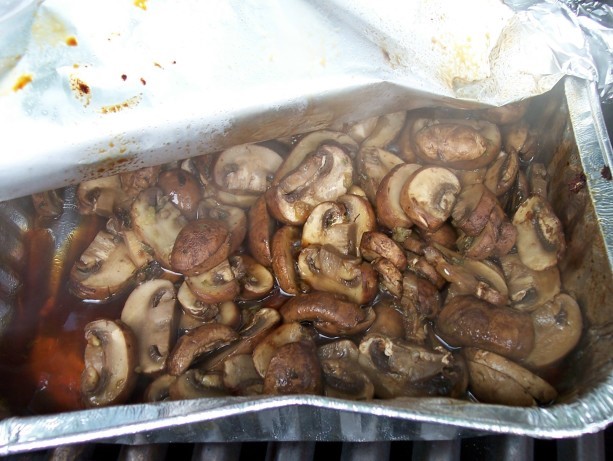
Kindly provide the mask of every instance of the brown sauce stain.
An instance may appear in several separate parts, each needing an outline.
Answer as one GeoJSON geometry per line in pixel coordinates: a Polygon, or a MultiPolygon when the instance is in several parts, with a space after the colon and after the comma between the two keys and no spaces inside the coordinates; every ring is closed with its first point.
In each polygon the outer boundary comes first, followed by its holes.
{"type": "Polygon", "coordinates": [[[87,107],[91,101],[91,89],[89,85],[82,80],[77,77],[73,75],[70,78],[70,85],[71,89],[77,98],[82,102],[85,107],[87,107]]]}
{"type": "Polygon", "coordinates": [[[31,74],[22,74],[24,75],[19,76],[15,84],[14,84],[12,89],[16,92],[21,90],[27,85],[32,82],[33,78],[31,74]]]}
{"type": "Polygon", "coordinates": [[[104,114],[115,113],[119,112],[122,110],[134,107],[141,101],[142,95],[139,94],[120,103],[106,106],[103,106],[99,111],[104,114]]]}
{"type": "Polygon", "coordinates": [[[78,44],[76,37],[72,36],[70,36],[66,38],[66,42],[65,40],[67,46],[77,46],[78,44]]]}
{"type": "Polygon", "coordinates": [[[611,181],[613,178],[613,174],[612,176],[611,170],[609,166],[603,166],[603,168],[601,170],[601,176],[606,180],[611,181]]]}

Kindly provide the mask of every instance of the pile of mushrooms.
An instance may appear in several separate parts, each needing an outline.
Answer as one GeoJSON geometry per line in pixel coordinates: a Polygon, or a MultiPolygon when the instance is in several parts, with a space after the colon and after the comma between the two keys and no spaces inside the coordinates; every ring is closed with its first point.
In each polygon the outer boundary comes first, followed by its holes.
{"type": "Polygon", "coordinates": [[[534,162],[539,143],[524,116],[528,101],[497,109],[466,112],[430,109],[401,112],[269,143],[236,146],[222,152],[82,183],[78,189],[80,212],[108,217],[107,223],[74,265],[70,278],[71,291],[85,301],[100,302],[127,295],[120,319],[101,319],[87,325],[82,397],[87,406],[119,404],[133,399],[151,401],[232,395],[317,394],[346,399],[444,396],[511,405],[545,405],[556,400],[556,389],[542,377],[577,345],[582,331],[582,316],[576,301],[561,288],[558,264],[565,251],[564,231],[547,198],[546,167],[534,162]],[[147,382],[140,394],[136,382],[147,382]]]}

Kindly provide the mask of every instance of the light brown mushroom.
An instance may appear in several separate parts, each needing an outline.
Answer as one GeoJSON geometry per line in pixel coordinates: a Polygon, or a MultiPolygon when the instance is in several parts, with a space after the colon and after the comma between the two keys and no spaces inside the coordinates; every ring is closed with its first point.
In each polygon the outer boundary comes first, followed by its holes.
{"type": "Polygon", "coordinates": [[[176,377],[167,374],[163,374],[154,379],[147,387],[145,390],[143,400],[146,402],[157,402],[169,400],[170,395],[169,388],[176,379],[176,377]]]}
{"type": "Polygon", "coordinates": [[[405,338],[405,331],[403,314],[389,303],[378,301],[373,307],[375,314],[375,320],[368,330],[367,334],[383,335],[389,338],[405,338]]]}
{"type": "Polygon", "coordinates": [[[457,199],[451,214],[453,225],[469,236],[476,236],[480,234],[490,220],[490,214],[494,208],[498,203],[496,196],[483,184],[474,184],[474,185],[463,188],[457,199]]]}
{"type": "Polygon", "coordinates": [[[513,223],[517,230],[517,239],[516,244],[518,253],[521,260],[525,265],[534,270],[543,270],[555,266],[563,254],[566,246],[562,225],[551,206],[542,196],[532,195],[518,207],[513,219],[513,223]]]}
{"type": "Polygon", "coordinates": [[[357,361],[344,360],[340,359],[329,359],[321,361],[321,366],[323,379],[324,395],[334,398],[338,398],[357,401],[370,400],[374,397],[374,385],[368,376],[360,367],[357,361]]]}
{"type": "Polygon", "coordinates": [[[315,329],[328,336],[333,337],[344,335],[354,335],[366,330],[375,321],[375,315],[372,308],[362,308],[355,303],[347,301],[341,297],[333,294],[321,292],[315,292],[296,296],[286,302],[279,311],[285,323],[294,322],[312,322],[315,329]]]}
{"type": "Polygon", "coordinates": [[[295,261],[300,250],[301,234],[301,228],[294,226],[283,226],[275,232],[272,241],[272,269],[281,290],[288,294],[294,295],[300,292],[300,283],[295,265],[295,261]]]}
{"type": "Polygon", "coordinates": [[[118,207],[129,207],[129,199],[122,190],[120,180],[118,175],[113,175],[88,181],[81,182],[77,189],[77,196],[79,211],[83,215],[96,214],[105,217],[111,217],[118,207]]]}
{"type": "Polygon", "coordinates": [[[251,300],[260,299],[266,296],[272,291],[274,284],[274,279],[272,273],[264,266],[258,263],[256,260],[245,254],[230,256],[229,261],[236,279],[240,286],[240,298],[244,300],[251,300]]]}
{"type": "Polygon", "coordinates": [[[229,253],[232,254],[239,250],[247,234],[247,216],[244,210],[239,207],[224,205],[211,198],[200,201],[198,208],[198,217],[216,220],[223,222],[226,226],[230,234],[229,244],[230,248],[229,253]]]}
{"type": "Polygon", "coordinates": [[[502,196],[510,190],[514,183],[519,170],[519,159],[516,153],[508,153],[502,149],[497,157],[487,169],[483,183],[488,189],[498,197],[502,196]]]}
{"type": "Polygon", "coordinates": [[[469,372],[469,384],[471,392],[481,402],[520,406],[533,406],[538,403],[547,404],[553,401],[557,396],[557,392],[550,384],[521,366],[510,360],[493,352],[472,348],[462,350],[466,358],[469,372]]]}
{"type": "Polygon", "coordinates": [[[157,184],[163,191],[165,195],[169,196],[170,200],[181,212],[186,218],[191,220],[197,218],[197,210],[198,204],[202,198],[202,190],[198,179],[192,174],[180,168],[174,168],[160,172],[157,184]]]}
{"type": "Polygon", "coordinates": [[[391,262],[396,268],[402,271],[406,268],[407,262],[406,256],[401,247],[392,239],[382,232],[370,231],[363,234],[360,243],[360,249],[362,257],[368,261],[372,261],[378,258],[385,258],[391,262]]]}
{"type": "Polygon", "coordinates": [[[457,196],[460,192],[460,184],[456,176],[446,168],[434,166],[427,166],[415,171],[404,184],[400,196],[400,205],[411,221],[420,227],[431,231],[440,228],[450,216],[456,201],[457,196]]]}
{"type": "Polygon", "coordinates": [[[367,147],[359,150],[357,157],[357,162],[358,182],[365,193],[370,202],[374,204],[376,200],[377,191],[382,180],[394,167],[403,163],[402,159],[388,151],[374,147],[367,147]]]}
{"type": "Polygon", "coordinates": [[[138,371],[145,374],[156,373],[164,369],[170,350],[174,345],[179,317],[179,312],[176,308],[176,296],[173,284],[169,280],[158,279],[145,282],[137,287],[126,300],[121,315],[121,320],[132,329],[137,339],[138,347],[138,371]]]}
{"type": "Polygon", "coordinates": [[[388,259],[380,257],[371,262],[373,268],[378,274],[380,287],[382,291],[386,291],[396,298],[401,298],[403,287],[402,283],[403,275],[401,271],[388,259]]]}
{"type": "Polygon", "coordinates": [[[73,266],[70,273],[70,291],[76,296],[82,299],[94,301],[108,301],[131,287],[135,282],[135,277],[137,273],[137,267],[133,264],[126,246],[121,239],[112,235],[105,231],[99,231],[94,239],[73,266]]]}
{"type": "Polygon", "coordinates": [[[375,205],[377,212],[377,218],[380,224],[392,230],[399,227],[404,228],[409,228],[413,226],[413,222],[401,206],[401,193],[405,184],[417,170],[423,167],[416,163],[412,163],[406,164],[402,163],[397,165],[393,168],[382,178],[376,191],[375,205]]]}
{"type": "Polygon", "coordinates": [[[406,118],[406,114],[405,110],[400,112],[397,112],[386,114],[378,118],[376,125],[369,135],[361,144],[362,147],[370,147],[385,148],[398,137],[404,125],[406,118]]]}
{"type": "Polygon", "coordinates": [[[352,341],[348,339],[338,339],[320,346],[318,347],[317,352],[320,361],[329,360],[336,360],[345,359],[351,361],[357,361],[359,354],[359,350],[356,344],[352,341]]]}
{"type": "Polygon", "coordinates": [[[436,321],[436,330],[439,336],[448,344],[453,347],[475,347],[491,351],[515,360],[525,359],[534,349],[534,326],[529,314],[520,312],[508,307],[499,307],[492,305],[473,296],[455,296],[445,304],[436,321]]]}
{"type": "Polygon", "coordinates": [[[148,188],[153,187],[156,185],[161,168],[160,166],[153,166],[149,167],[145,167],[132,171],[119,173],[119,176],[122,190],[130,197],[135,197],[142,191],[148,188]]]}
{"type": "Polygon", "coordinates": [[[264,378],[263,394],[283,395],[296,394],[321,394],[323,389],[321,368],[313,342],[294,342],[283,345],[277,349],[271,359],[264,378]]]}
{"type": "Polygon", "coordinates": [[[267,267],[272,267],[272,239],[276,229],[275,222],[268,213],[265,196],[261,195],[248,212],[248,226],[247,241],[250,254],[261,264],[267,267]]]}
{"type": "Polygon", "coordinates": [[[234,275],[232,268],[227,258],[219,264],[208,271],[196,276],[190,276],[185,279],[189,287],[199,300],[205,303],[211,304],[234,300],[240,291],[240,286],[234,275]]]}
{"type": "Polygon", "coordinates": [[[484,111],[485,118],[498,125],[506,125],[518,122],[527,112],[531,100],[526,99],[520,101],[514,102],[503,106],[486,109],[484,111]]]}
{"type": "Polygon", "coordinates": [[[173,401],[227,396],[228,392],[224,386],[222,374],[219,372],[208,372],[197,369],[191,369],[177,377],[169,386],[169,399],[173,401]]]}
{"type": "Polygon", "coordinates": [[[224,361],[222,374],[224,386],[234,395],[244,396],[257,395],[262,394],[263,390],[263,380],[256,370],[251,354],[240,354],[230,357],[224,361]]]}
{"type": "Polygon", "coordinates": [[[134,370],[136,363],[136,340],[131,330],[126,325],[119,321],[115,322],[103,319],[88,323],[85,327],[85,338],[87,342],[84,354],[85,367],[81,377],[81,393],[84,404],[89,407],[97,407],[122,404],[126,402],[134,390],[136,383],[136,374],[134,370]]]}
{"type": "Polygon", "coordinates": [[[522,119],[516,123],[503,127],[503,142],[504,150],[513,154],[517,154],[520,160],[525,164],[531,162],[536,156],[539,150],[539,135],[535,129],[526,121],[522,119]]]}

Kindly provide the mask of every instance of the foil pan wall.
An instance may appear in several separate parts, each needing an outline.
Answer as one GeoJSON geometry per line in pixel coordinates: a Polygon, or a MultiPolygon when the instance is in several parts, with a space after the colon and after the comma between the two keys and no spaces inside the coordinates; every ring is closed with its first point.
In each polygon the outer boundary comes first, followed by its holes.
{"type": "Polygon", "coordinates": [[[209,5],[206,1],[114,0],[86,4],[77,0],[21,0],[15,9],[0,15],[0,152],[0,201],[80,182],[89,178],[206,153],[246,141],[258,141],[325,127],[335,120],[356,120],[388,111],[422,106],[426,97],[459,106],[499,105],[549,91],[565,74],[596,81],[601,79],[594,59],[611,56],[588,47],[583,29],[553,0],[514,10],[497,0],[478,0],[466,5],[451,0],[433,0],[413,2],[323,1],[288,0],[283,2],[229,1],[209,5]],[[411,97],[397,95],[402,88],[411,90],[411,97]],[[347,105],[346,93],[352,92],[351,105],[347,105]]]}
{"type": "MultiPolygon", "coordinates": [[[[358,441],[389,440],[441,440],[499,432],[527,435],[540,438],[567,437],[601,430],[613,421],[613,312],[612,275],[613,223],[610,176],[605,173],[613,152],[599,111],[597,89],[582,80],[567,78],[563,90],[559,86],[550,94],[554,103],[541,144],[551,177],[550,198],[566,229],[568,251],[560,266],[565,289],[575,296],[583,310],[586,328],[578,349],[569,357],[564,378],[556,384],[562,398],[553,406],[541,408],[520,408],[476,403],[443,398],[399,399],[368,402],[353,402],[324,397],[304,396],[205,399],[151,404],[138,404],[32,417],[7,417],[0,422],[0,454],[95,440],[128,444],[168,442],[279,440],[335,440],[358,441]],[[577,187],[577,179],[585,177],[584,187],[577,187]]],[[[7,231],[6,252],[0,259],[4,324],[15,310],[15,300],[24,253],[22,235],[32,227],[31,207],[26,200],[13,200],[0,206],[0,225],[7,231]]],[[[64,242],[56,241],[58,252],[64,242]]]]}

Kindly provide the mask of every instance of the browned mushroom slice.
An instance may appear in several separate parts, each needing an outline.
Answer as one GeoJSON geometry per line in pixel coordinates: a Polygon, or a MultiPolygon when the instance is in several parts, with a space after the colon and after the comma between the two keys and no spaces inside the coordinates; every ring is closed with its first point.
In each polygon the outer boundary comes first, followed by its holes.
{"type": "Polygon", "coordinates": [[[372,308],[362,308],[358,305],[333,294],[321,292],[308,293],[310,294],[299,295],[288,300],[279,311],[285,323],[294,322],[313,322],[313,326],[320,332],[331,337],[357,334],[367,329],[375,321],[375,315],[372,308]]]}
{"type": "Polygon", "coordinates": [[[141,191],[156,185],[161,166],[153,166],[151,167],[146,167],[138,169],[134,171],[120,173],[119,176],[121,183],[121,187],[126,194],[130,197],[136,197],[141,191]]]}
{"type": "Polygon", "coordinates": [[[385,258],[378,258],[371,262],[373,268],[379,275],[379,280],[380,288],[384,291],[386,291],[396,298],[401,298],[403,287],[402,282],[403,276],[401,271],[389,260],[385,258]]]}
{"type": "Polygon", "coordinates": [[[442,289],[447,282],[445,278],[441,274],[437,267],[437,265],[427,259],[425,255],[425,250],[429,247],[426,247],[422,250],[423,256],[410,252],[406,252],[407,258],[407,266],[408,270],[422,277],[434,285],[438,289],[442,289]]]}
{"type": "Polygon", "coordinates": [[[216,185],[225,190],[237,193],[258,195],[266,191],[270,184],[274,175],[283,161],[282,157],[273,150],[257,144],[244,144],[227,149],[220,154],[214,166],[213,175],[216,185]]]}
{"type": "Polygon", "coordinates": [[[534,271],[523,264],[517,254],[509,254],[501,257],[501,263],[507,283],[509,291],[509,297],[513,307],[520,310],[527,311],[531,311],[542,304],[547,302],[560,292],[560,275],[557,265],[542,271],[534,271]]]}
{"type": "Polygon", "coordinates": [[[61,190],[51,190],[43,192],[32,194],[32,202],[37,216],[43,218],[48,218],[53,219],[58,218],[62,214],[64,206],[64,199],[61,193],[61,190]]]}
{"type": "Polygon", "coordinates": [[[403,277],[403,295],[400,304],[404,310],[407,307],[414,307],[419,314],[425,318],[430,319],[434,319],[440,312],[442,305],[442,300],[441,295],[436,286],[429,281],[413,273],[406,271],[403,277]]]}
{"type": "Polygon", "coordinates": [[[369,329],[367,334],[373,334],[382,335],[391,338],[405,338],[405,331],[403,314],[396,309],[390,303],[379,301],[373,307],[375,314],[375,320],[369,329]]]}
{"type": "Polygon", "coordinates": [[[178,376],[186,371],[194,361],[203,355],[230,344],[239,338],[238,334],[232,329],[224,325],[213,323],[209,323],[189,331],[178,340],[168,359],[167,366],[168,373],[174,376],[178,376]]]}
{"type": "Polygon", "coordinates": [[[286,293],[291,294],[296,294],[300,292],[299,280],[295,265],[295,260],[300,249],[301,235],[301,228],[293,226],[282,226],[274,235],[272,241],[272,269],[280,288],[286,293]]]}
{"type": "Polygon", "coordinates": [[[510,216],[513,216],[521,204],[527,199],[530,194],[528,181],[526,175],[523,170],[519,170],[513,187],[502,197],[500,197],[501,204],[503,204],[505,212],[510,216]]]}
{"type": "Polygon", "coordinates": [[[576,301],[569,295],[561,293],[549,301],[536,308],[531,314],[533,320],[535,335],[535,343],[533,351],[522,363],[531,368],[543,369],[557,363],[575,348],[581,336],[583,328],[582,314],[576,301]]]}
{"type": "Polygon", "coordinates": [[[262,340],[258,344],[253,351],[253,360],[255,368],[261,377],[264,377],[271,359],[275,352],[280,346],[293,342],[298,342],[303,340],[307,341],[311,339],[311,335],[306,327],[296,322],[291,322],[279,326],[269,334],[262,340]]]}
{"type": "Polygon", "coordinates": [[[494,108],[485,109],[484,114],[487,119],[498,125],[505,125],[518,122],[525,114],[530,104],[530,100],[526,99],[494,108]]]}
{"type": "Polygon", "coordinates": [[[393,229],[398,227],[405,228],[409,228],[414,224],[403,209],[400,202],[401,198],[401,193],[405,184],[411,177],[422,165],[414,163],[410,164],[399,164],[389,171],[382,179],[377,189],[375,202],[377,213],[377,218],[381,224],[385,226],[389,229],[393,229]]]}
{"type": "Polygon", "coordinates": [[[467,348],[463,351],[466,358],[469,372],[469,385],[471,391],[480,402],[494,403],[517,406],[533,406],[538,403],[545,404],[552,402],[557,396],[556,390],[544,380],[514,362],[492,352],[473,348],[467,348]]]}
{"type": "Polygon", "coordinates": [[[359,349],[360,353],[358,361],[362,368],[373,382],[376,396],[384,398],[449,395],[458,377],[453,365],[453,357],[450,352],[432,351],[422,346],[413,344],[397,339],[392,339],[378,335],[369,335],[360,344],[359,349]]]}
{"type": "Polygon", "coordinates": [[[520,312],[508,307],[498,307],[478,299],[473,296],[454,296],[443,308],[436,321],[436,331],[443,340],[452,347],[458,347],[465,346],[482,348],[516,360],[526,358],[534,349],[534,327],[529,314],[520,312]]]}
{"type": "Polygon", "coordinates": [[[487,170],[483,183],[490,191],[498,197],[502,196],[510,190],[514,183],[519,170],[519,160],[516,153],[508,153],[504,150],[499,153],[497,157],[487,170]]]}
{"type": "Polygon", "coordinates": [[[487,167],[483,167],[475,169],[465,170],[451,168],[447,168],[454,173],[458,178],[462,187],[463,188],[471,186],[475,184],[483,184],[485,180],[488,169],[487,167]]]}
{"type": "Polygon", "coordinates": [[[85,329],[85,338],[87,342],[84,354],[85,367],[81,377],[81,395],[86,406],[96,407],[121,404],[128,400],[136,384],[136,374],[134,370],[136,363],[136,341],[132,332],[126,325],[119,321],[114,322],[109,320],[97,320],[86,324],[85,329]]]}
{"type": "Polygon", "coordinates": [[[392,153],[375,147],[368,147],[359,150],[357,158],[358,181],[370,202],[374,204],[376,200],[377,191],[381,182],[386,175],[396,166],[404,163],[399,157],[392,153]]]}
{"type": "Polygon", "coordinates": [[[517,239],[516,244],[518,253],[521,260],[525,265],[534,270],[543,270],[555,266],[565,250],[565,240],[561,222],[557,217],[550,204],[541,196],[532,195],[519,206],[513,218],[513,223],[517,230],[517,239]]]}
{"type": "Polygon", "coordinates": [[[327,130],[319,130],[308,134],[300,139],[300,140],[294,147],[288,156],[278,169],[274,177],[273,185],[278,183],[291,172],[300,166],[308,156],[318,150],[321,144],[328,142],[332,142],[345,147],[349,152],[357,150],[358,146],[356,142],[351,137],[344,133],[327,130]]]}
{"type": "Polygon", "coordinates": [[[136,267],[142,267],[150,263],[155,260],[153,250],[148,245],[141,241],[134,231],[122,229],[120,233],[127,248],[130,258],[136,267]]]}
{"type": "Polygon", "coordinates": [[[388,259],[398,270],[405,270],[407,263],[407,259],[405,254],[400,246],[396,242],[386,235],[380,232],[371,231],[364,233],[360,242],[360,248],[362,257],[368,261],[371,261],[380,257],[388,259]]]}
{"type": "Polygon", "coordinates": [[[272,267],[272,239],[276,229],[275,222],[270,216],[268,212],[265,198],[263,194],[249,210],[248,215],[248,232],[247,237],[249,252],[259,263],[267,267],[272,267]]]}
{"type": "MultiPolygon", "coordinates": [[[[452,225],[447,222],[445,222],[440,228],[434,231],[429,231],[424,229],[416,228],[417,233],[422,240],[429,245],[436,243],[449,249],[454,250],[456,247],[455,243],[457,239],[457,231],[452,225]]],[[[423,247],[421,252],[417,252],[408,248],[406,248],[419,254],[423,254],[423,247]]]]}
{"type": "Polygon", "coordinates": [[[400,205],[407,215],[417,226],[429,230],[437,230],[449,218],[455,204],[457,196],[460,192],[460,184],[456,176],[445,168],[433,166],[427,166],[421,168],[412,174],[401,190],[400,205]]]}
{"type": "Polygon", "coordinates": [[[364,233],[375,230],[377,226],[377,222],[374,210],[367,198],[354,194],[346,194],[341,196],[337,199],[337,203],[341,204],[345,210],[345,220],[355,223],[356,230],[355,249],[349,253],[357,256],[361,256],[360,250],[359,246],[364,233]]]}
{"type": "Polygon", "coordinates": [[[224,361],[223,374],[223,382],[226,388],[234,395],[246,396],[262,394],[263,386],[263,380],[256,370],[253,359],[250,354],[240,354],[229,358],[224,361]]]}
{"type": "Polygon", "coordinates": [[[498,229],[496,225],[490,221],[488,221],[485,226],[477,236],[469,236],[460,231],[456,244],[457,248],[465,257],[477,260],[483,260],[493,255],[495,250],[498,237],[498,229]]]}
{"type": "Polygon", "coordinates": [[[526,164],[532,161],[537,155],[539,147],[539,136],[536,130],[529,125],[525,120],[521,120],[516,123],[504,127],[503,134],[503,140],[504,150],[508,152],[517,154],[520,160],[526,164]]]}
{"type": "Polygon", "coordinates": [[[170,268],[170,258],[175,241],[182,228],[187,224],[187,220],[181,213],[170,201],[169,197],[163,195],[163,191],[158,188],[149,188],[140,193],[132,205],[131,214],[133,229],[141,240],[153,249],[156,258],[165,268],[170,268]]]}
{"type": "Polygon", "coordinates": [[[224,222],[230,234],[230,254],[237,252],[240,248],[247,234],[247,216],[244,210],[238,207],[219,204],[216,200],[210,198],[201,201],[198,207],[198,218],[207,218],[224,222]]]}
{"type": "Polygon", "coordinates": [[[492,304],[504,306],[508,303],[508,289],[502,271],[488,261],[481,261],[470,259],[437,244],[425,249],[425,257],[429,263],[433,265],[439,274],[452,284],[447,295],[473,295],[492,304]]]}
{"type": "Polygon", "coordinates": [[[185,315],[182,316],[179,328],[181,330],[189,330],[208,322],[216,322],[230,327],[236,329],[240,326],[242,319],[241,311],[235,302],[229,301],[219,303],[209,304],[203,302],[198,299],[189,288],[185,281],[178,290],[177,298],[185,315]]]}
{"type": "Polygon", "coordinates": [[[278,348],[271,359],[265,376],[263,390],[264,394],[282,395],[297,394],[321,394],[323,389],[321,368],[313,342],[295,342],[286,344],[278,348]]]}
{"type": "Polygon", "coordinates": [[[202,398],[219,397],[228,395],[228,391],[225,389],[221,373],[217,372],[208,372],[196,369],[191,369],[176,378],[174,382],[170,384],[168,391],[170,400],[185,400],[202,398]]]}
{"type": "Polygon", "coordinates": [[[195,276],[207,272],[228,258],[230,247],[230,234],[225,224],[221,221],[210,219],[199,219],[188,223],[182,229],[177,236],[170,258],[171,267],[176,271],[188,276],[195,276]]]}
{"type": "Polygon", "coordinates": [[[371,147],[384,148],[397,138],[403,128],[406,118],[406,112],[402,111],[384,115],[378,118],[376,125],[370,134],[362,143],[362,147],[371,147]]]}
{"type": "Polygon", "coordinates": [[[260,264],[248,255],[238,255],[230,257],[230,263],[235,276],[241,288],[239,296],[244,300],[251,300],[260,299],[269,294],[273,288],[274,284],[274,279],[272,274],[267,268],[260,264]]]}
{"type": "Polygon", "coordinates": [[[364,400],[371,400],[374,396],[374,385],[366,373],[362,370],[356,362],[348,360],[331,359],[321,361],[321,367],[323,376],[324,394],[329,397],[359,401],[364,400]]]}
{"type": "Polygon", "coordinates": [[[105,217],[111,217],[118,206],[128,206],[129,200],[121,188],[121,184],[118,174],[110,176],[82,182],[78,185],[77,194],[79,212],[86,215],[95,214],[105,217]]]}
{"type": "Polygon", "coordinates": [[[121,315],[121,320],[131,328],[137,338],[138,346],[138,371],[147,374],[155,373],[164,369],[170,350],[174,345],[179,317],[179,313],[176,307],[176,297],[174,287],[170,281],[159,279],[145,282],[132,291],[125,303],[121,315]]]}
{"type": "Polygon", "coordinates": [[[490,215],[493,209],[498,203],[496,196],[482,184],[475,184],[464,188],[459,195],[451,214],[453,225],[469,236],[476,236],[481,233],[490,219],[490,215]]]}
{"type": "Polygon", "coordinates": [[[346,296],[350,300],[359,304],[366,304],[373,300],[377,293],[377,275],[371,265],[359,258],[339,254],[333,247],[321,247],[312,245],[301,250],[298,257],[298,269],[300,276],[312,289],[346,296]]]}
{"type": "Polygon", "coordinates": [[[334,201],[342,195],[346,194],[353,183],[353,169],[351,159],[340,146],[333,144],[322,144],[316,152],[306,157],[298,167],[290,172],[266,192],[266,199],[269,211],[278,220],[291,225],[299,225],[304,223],[313,208],[320,203],[327,201],[334,201]]]}
{"type": "Polygon", "coordinates": [[[333,359],[332,360],[342,359],[352,361],[357,361],[359,354],[358,346],[352,341],[348,339],[339,339],[318,347],[317,353],[321,361],[333,359]]]}
{"type": "Polygon", "coordinates": [[[347,128],[342,130],[358,143],[360,143],[366,139],[373,131],[377,125],[379,117],[369,117],[371,118],[364,119],[354,123],[349,124],[347,128]]]}
{"type": "Polygon", "coordinates": [[[488,165],[500,151],[501,145],[501,135],[497,126],[490,122],[482,120],[451,119],[447,120],[443,119],[439,120],[420,119],[415,121],[413,128],[413,140],[416,154],[425,161],[432,164],[447,166],[460,169],[475,169],[488,165]]]}
{"type": "Polygon", "coordinates": [[[240,286],[234,275],[230,264],[228,260],[224,260],[218,265],[208,271],[196,276],[186,277],[186,281],[189,287],[199,300],[210,304],[231,301],[240,293],[240,286]]]}
{"type": "Polygon", "coordinates": [[[138,268],[133,264],[126,246],[121,240],[105,231],[99,231],[95,238],[72,267],[70,274],[70,289],[73,294],[82,299],[97,301],[107,301],[130,287],[135,281],[135,276],[138,268]]]}
{"type": "Polygon", "coordinates": [[[158,185],[163,191],[165,195],[169,196],[170,200],[181,212],[187,219],[195,219],[197,216],[197,210],[198,204],[202,198],[202,190],[199,181],[193,174],[178,168],[173,168],[160,173],[158,179],[158,185]]]}
{"type": "Polygon", "coordinates": [[[527,173],[526,171],[529,184],[530,193],[534,195],[540,195],[546,199],[548,197],[549,177],[546,166],[541,163],[533,162],[528,166],[527,173]]]}
{"type": "Polygon", "coordinates": [[[157,402],[169,400],[170,395],[169,388],[176,379],[177,377],[166,374],[160,376],[155,379],[149,384],[145,390],[143,400],[146,402],[157,402]]]}

